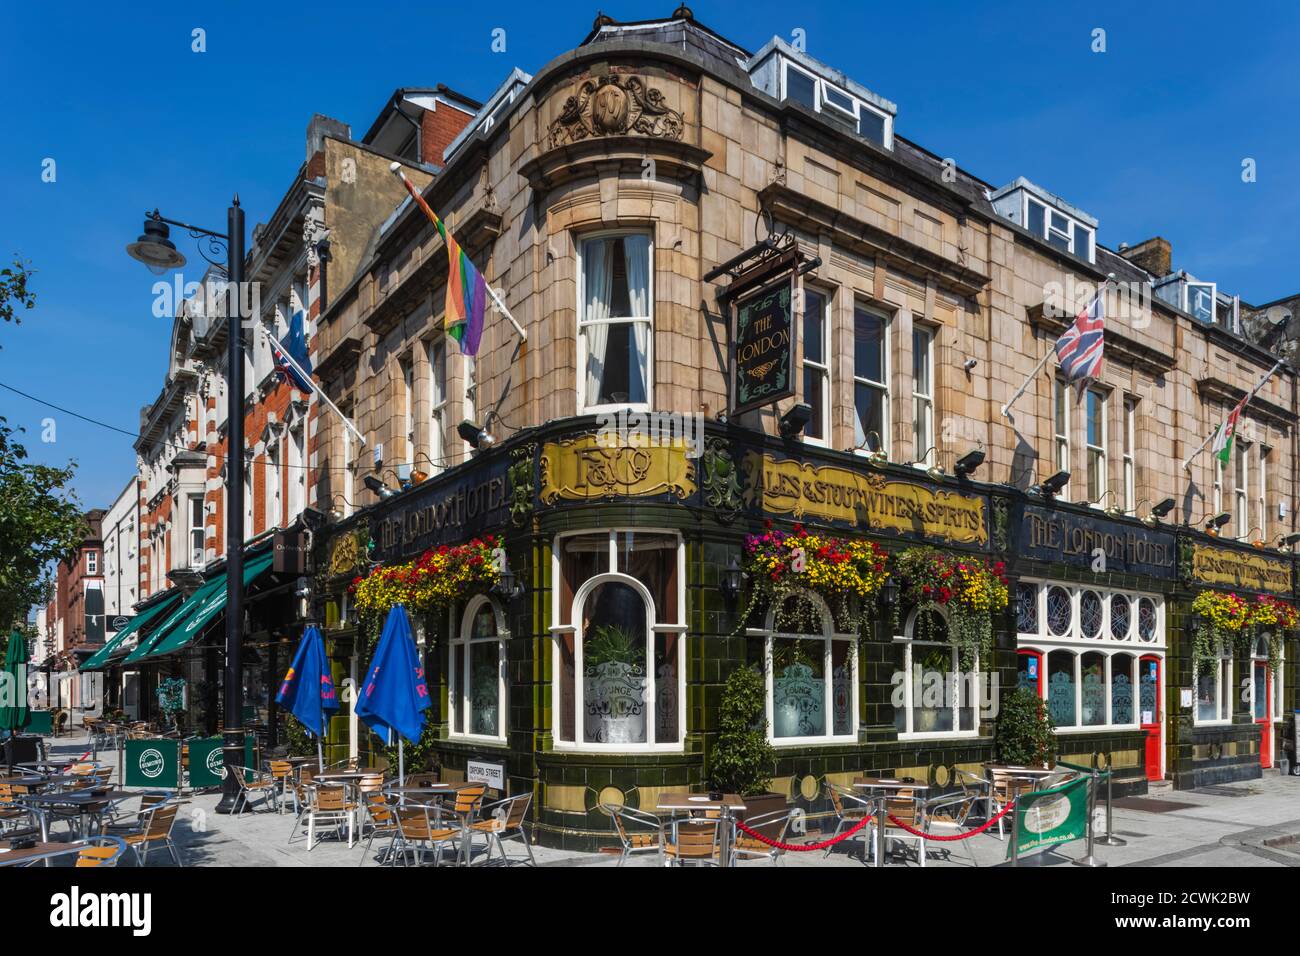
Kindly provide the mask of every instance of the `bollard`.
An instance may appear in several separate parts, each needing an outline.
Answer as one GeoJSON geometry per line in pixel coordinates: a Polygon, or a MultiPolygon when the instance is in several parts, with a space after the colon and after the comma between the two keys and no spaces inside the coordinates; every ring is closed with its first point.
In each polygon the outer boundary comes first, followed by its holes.
{"type": "Polygon", "coordinates": [[[1020,829],[1020,822],[1021,814],[1019,806],[1015,804],[1011,811],[1012,818],[1011,835],[1012,842],[1011,851],[1011,868],[1018,868],[1018,852],[1020,829]]]}
{"type": "Polygon", "coordinates": [[[1106,862],[1097,860],[1093,853],[1094,843],[1094,830],[1093,813],[1095,809],[1095,801],[1098,776],[1098,772],[1094,764],[1091,774],[1091,780],[1087,800],[1087,849],[1085,857],[1072,861],[1075,866],[1098,867],[1108,866],[1106,862]]]}
{"type": "Polygon", "coordinates": [[[1107,750],[1106,791],[1106,832],[1104,836],[1097,838],[1096,843],[1100,845],[1114,847],[1127,845],[1127,841],[1113,835],[1113,817],[1112,796],[1113,766],[1111,758],[1111,753],[1107,750]]]}
{"type": "Polygon", "coordinates": [[[886,797],[880,796],[876,816],[876,826],[875,867],[883,867],[883,860],[886,850],[885,830],[886,814],[886,797]]]}

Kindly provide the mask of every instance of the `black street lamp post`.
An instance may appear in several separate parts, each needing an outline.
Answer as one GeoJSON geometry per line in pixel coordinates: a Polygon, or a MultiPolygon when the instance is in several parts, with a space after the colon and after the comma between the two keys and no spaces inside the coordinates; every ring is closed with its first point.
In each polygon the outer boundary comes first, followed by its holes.
{"type": "Polygon", "coordinates": [[[228,211],[228,228],[224,234],[164,218],[156,210],[146,216],[143,236],[126,247],[129,254],[158,274],[184,265],[186,260],[169,239],[168,223],[187,230],[191,237],[207,245],[199,250],[204,259],[219,266],[208,254],[224,245],[226,253],[227,303],[227,388],[226,514],[225,518],[227,594],[225,625],[224,734],[223,752],[224,760],[223,794],[215,812],[228,814],[234,810],[240,788],[235,776],[244,765],[242,663],[241,658],[243,619],[243,491],[244,487],[243,354],[244,214],[236,194],[228,211]]]}

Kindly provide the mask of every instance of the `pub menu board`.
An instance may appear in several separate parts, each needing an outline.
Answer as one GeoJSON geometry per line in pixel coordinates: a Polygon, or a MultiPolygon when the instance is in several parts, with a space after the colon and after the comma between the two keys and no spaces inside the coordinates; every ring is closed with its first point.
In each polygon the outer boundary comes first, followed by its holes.
{"type": "Polygon", "coordinates": [[[792,280],[787,279],[778,284],[767,287],[738,303],[737,314],[733,392],[734,396],[733,414],[738,414],[793,395],[793,341],[792,280]]]}

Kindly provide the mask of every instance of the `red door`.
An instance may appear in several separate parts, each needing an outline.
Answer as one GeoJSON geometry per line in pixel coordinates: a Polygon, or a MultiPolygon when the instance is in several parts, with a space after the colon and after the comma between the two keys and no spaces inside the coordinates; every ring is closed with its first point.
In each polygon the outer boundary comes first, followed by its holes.
{"type": "Polygon", "coordinates": [[[1262,768],[1269,769],[1273,766],[1272,752],[1273,738],[1271,721],[1272,707],[1271,693],[1273,688],[1267,661],[1255,660],[1253,664],[1253,680],[1252,697],[1253,717],[1260,730],[1261,735],[1260,746],[1260,760],[1262,768]]]}
{"type": "Polygon", "coordinates": [[[1162,725],[1160,701],[1161,662],[1158,657],[1149,656],[1140,658],[1139,693],[1139,706],[1141,726],[1146,733],[1145,748],[1145,760],[1146,776],[1149,781],[1158,781],[1163,779],[1161,763],[1162,739],[1162,725]]]}

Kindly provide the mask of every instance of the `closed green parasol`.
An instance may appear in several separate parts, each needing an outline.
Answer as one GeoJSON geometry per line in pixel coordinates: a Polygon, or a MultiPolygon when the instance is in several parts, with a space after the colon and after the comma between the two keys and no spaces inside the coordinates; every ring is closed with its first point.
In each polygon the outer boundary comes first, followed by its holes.
{"type": "Polygon", "coordinates": [[[28,707],[27,667],[28,657],[26,642],[22,635],[15,631],[10,636],[4,658],[3,670],[0,674],[0,730],[18,731],[27,726],[31,717],[28,707]]]}

